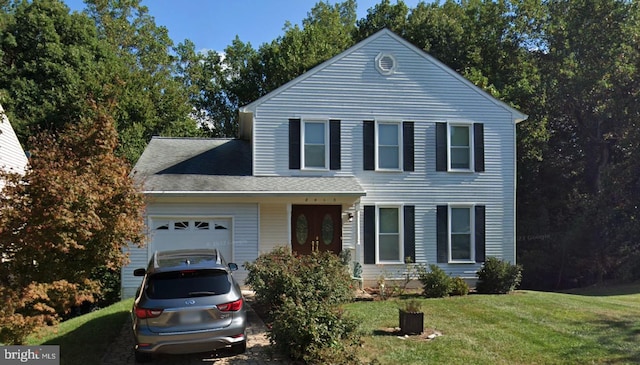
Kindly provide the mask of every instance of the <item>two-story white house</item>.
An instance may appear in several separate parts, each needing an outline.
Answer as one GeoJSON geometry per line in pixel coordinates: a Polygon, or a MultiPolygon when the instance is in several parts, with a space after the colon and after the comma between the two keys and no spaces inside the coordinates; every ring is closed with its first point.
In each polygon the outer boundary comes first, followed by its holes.
{"type": "MultiPolygon", "coordinates": [[[[229,260],[242,264],[280,245],[302,254],[316,250],[351,251],[353,260],[361,262],[365,284],[374,284],[381,272],[392,273],[402,270],[406,257],[417,263],[436,263],[453,276],[472,277],[489,255],[515,262],[516,124],[528,116],[487,94],[437,60],[390,31],[385,29],[239,110],[240,130],[238,139],[153,138],[133,170],[148,197],[147,218],[150,240],[146,248],[130,248],[131,264],[123,269],[123,296],[132,296],[140,280],[132,275],[133,268],[143,267],[155,250],[195,247],[218,247],[229,260]]],[[[240,271],[237,276],[242,280],[246,272],[240,271]]]]}

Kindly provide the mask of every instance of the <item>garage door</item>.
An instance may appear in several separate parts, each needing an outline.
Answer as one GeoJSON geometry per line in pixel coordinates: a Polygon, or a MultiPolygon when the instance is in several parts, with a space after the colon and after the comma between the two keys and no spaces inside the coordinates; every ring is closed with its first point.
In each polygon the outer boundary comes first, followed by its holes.
{"type": "Polygon", "coordinates": [[[197,218],[152,218],[152,230],[150,246],[150,253],[157,251],[193,248],[217,248],[228,262],[233,261],[232,250],[232,235],[231,218],[213,218],[209,219],[197,218]]]}

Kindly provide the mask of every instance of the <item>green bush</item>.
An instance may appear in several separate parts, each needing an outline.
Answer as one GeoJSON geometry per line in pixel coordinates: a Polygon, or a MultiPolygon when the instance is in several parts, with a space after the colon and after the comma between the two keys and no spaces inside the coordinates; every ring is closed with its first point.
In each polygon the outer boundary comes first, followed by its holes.
{"type": "Polygon", "coordinates": [[[417,269],[419,281],[423,284],[423,292],[426,297],[433,298],[447,297],[451,290],[452,279],[441,268],[434,264],[429,265],[430,271],[427,271],[425,267],[421,266],[417,269]]]}
{"type": "Polygon", "coordinates": [[[464,296],[468,294],[470,289],[469,288],[468,284],[463,279],[459,277],[456,277],[452,279],[450,292],[449,294],[453,296],[464,296]]]}
{"type": "Polygon", "coordinates": [[[309,255],[295,256],[286,248],[280,247],[268,253],[261,255],[252,263],[247,262],[243,266],[249,271],[245,283],[254,290],[257,302],[266,307],[269,312],[273,309],[281,306],[285,297],[301,302],[314,301],[321,301],[331,305],[343,303],[353,299],[353,291],[351,287],[351,278],[347,267],[343,265],[337,256],[329,252],[315,252],[309,255]]]}
{"type": "Polygon", "coordinates": [[[352,319],[346,318],[341,310],[340,305],[353,299],[350,272],[337,255],[327,252],[315,253],[299,256],[293,255],[287,248],[278,248],[271,252],[260,256],[252,263],[245,263],[244,266],[249,272],[245,283],[255,291],[256,301],[266,309],[271,320],[270,341],[282,354],[309,364],[356,364],[355,350],[359,337],[356,330],[356,324],[352,319]]]}
{"type": "Polygon", "coordinates": [[[272,327],[268,335],[271,342],[279,353],[308,364],[358,364],[356,349],[360,339],[357,333],[357,324],[355,320],[345,317],[343,311],[337,307],[327,305],[320,302],[296,302],[290,298],[285,298],[281,307],[274,310],[272,327]]]}
{"type": "Polygon", "coordinates": [[[506,261],[504,261],[494,257],[488,257],[482,268],[478,272],[478,281],[476,289],[478,293],[487,294],[505,294],[515,290],[520,283],[522,276],[522,267],[519,265],[514,265],[506,261]]]}
{"type": "Polygon", "coordinates": [[[101,291],[97,298],[96,306],[102,308],[120,301],[121,277],[120,269],[111,269],[105,266],[101,266],[94,269],[90,278],[96,280],[100,283],[101,291]]]}

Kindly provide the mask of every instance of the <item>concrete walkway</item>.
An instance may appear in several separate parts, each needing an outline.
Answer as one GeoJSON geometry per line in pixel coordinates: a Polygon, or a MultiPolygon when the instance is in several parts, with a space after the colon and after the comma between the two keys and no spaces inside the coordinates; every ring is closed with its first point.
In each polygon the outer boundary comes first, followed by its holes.
{"type": "MultiPolygon", "coordinates": [[[[247,302],[247,317],[248,323],[247,332],[248,340],[246,353],[236,356],[226,349],[209,353],[204,353],[189,355],[160,355],[152,361],[145,364],[154,365],[192,365],[205,363],[209,364],[224,365],[289,365],[297,363],[278,357],[272,356],[269,351],[270,345],[266,334],[267,330],[265,325],[247,302]]],[[[101,365],[136,365],[133,349],[134,341],[129,318],[125,323],[118,338],[111,344],[102,358],[101,365]]],[[[252,293],[244,293],[246,298],[250,300],[252,293]]]]}

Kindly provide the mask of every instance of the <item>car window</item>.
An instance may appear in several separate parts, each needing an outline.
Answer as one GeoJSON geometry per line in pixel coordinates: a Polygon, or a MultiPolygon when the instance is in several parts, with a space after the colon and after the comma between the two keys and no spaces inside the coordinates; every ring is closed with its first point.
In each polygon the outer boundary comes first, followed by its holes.
{"type": "Polygon", "coordinates": [[[152,275],[148,278],[148,284],[146,290],[147,296],[152,299],[168,299],[227,294],[231,288],[231,284],[226,271],[222,270],[182,270],[184,271],[165,272],[152,275]]]}

